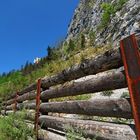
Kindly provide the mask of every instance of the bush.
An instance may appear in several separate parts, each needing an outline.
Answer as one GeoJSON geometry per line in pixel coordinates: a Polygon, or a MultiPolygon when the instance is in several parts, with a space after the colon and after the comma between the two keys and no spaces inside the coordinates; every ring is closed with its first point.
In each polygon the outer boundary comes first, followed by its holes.
{"type": "Polygon", "coordinates": [[[114,15],[117,11],[121,10],[123,6],[128,0],[119,0],[119,1],[113,4],[107,3],[102,3],[101,5],[101,9],[104,11],[102,15],[101,21],[101,25],[99,25],[103,28],[107,27],[108,23],[110,22],[111,16],[115,16],[114,15]]]}
{"type": "Polygon", "coordinates": [[[85,35],[83,34],[81,34],[81,48],[85,48],[86,47],[85,43],[86,43],[85,35]]]}
{"type": "MultiPolygon", "coordinates": [[[[85,131],[80,128],[74,128],[71,126],[65,126],[65,128],[67,140],[85,140],[84,135],[83,137],[84,132],[85,131]]],[[[93,139],[89,138],[86,138],[86,140],[96,140],[96,137],[92,138],[93,139]]]]}
{"type": "Polygon", "coordinates": [[[101,23],[102,27],[106,27],[107,26],[109,21],[110,21],[111,14],[114,14],[115,10],[114,11],[114,6],[112,4],[108,3],[103,3],[101,6],[102,10],[104,10],[104,12],[101,19],[101,23]]]}
{"type": "Polygon", "coordinates": [[[129,0],[119,0],[117,4],[115,6],[115,11],[118,11],[122,9],[122,6],[129,0]]]}
{"type": "Polygon", "coordinates": [[[108,91],[104,91],[100,94],[104,96],[109,96],[110,97],[113,93],[113,91],[109,90],[108,91]]]}
{"type": "Polygon", "coordinates": [[[89,46],[92,47],[93,47],[93,46],[95,42],[96,36],[94,31],[90,31],[89,36],[90,41],[89,46]]]}
{"type": "Polygon", "coordinates": [[[129,92],[123,92],[123,95],[122,93],[121,98],[129,98],[130,97],[129,92]]]}
{"type": "Polygon", "coordinates": [[[75,140],[77,138],[78,139],[82,139],[83,137],[82,136],[82,132],[77,132],[73,127],[69,126],[67,126],[66,128],[65,126],[67,140],[75,140]]]}
{"type": "Polygon", "coordinates": [[[74,41],[70,39],[69,42],[69,43],[68,47],[67,52],[70,52],[74,50],[76,46],[75,45],[74,41]]]}
{"type": "Polygon", "coordinates": [[[0,120],[0,140],[28,140],[29,137],[33,137],[34,135],[33,130],[31,130],[31,129],[27,127],[26,123],[24,121],[24,117],[25,117],[23,113],[19,114],[21,115],[17,114],[12,114],[8,116],[4,117],[1,117],[0,120]]]}

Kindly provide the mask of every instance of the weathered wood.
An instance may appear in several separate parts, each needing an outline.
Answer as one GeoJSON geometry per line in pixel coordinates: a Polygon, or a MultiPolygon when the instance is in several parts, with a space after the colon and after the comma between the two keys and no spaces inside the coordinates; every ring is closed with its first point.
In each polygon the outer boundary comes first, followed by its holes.
{"type": "MultiPolygon", "coordinates": [[[[18,95],[22,95],[28,92],[35,90],[37,86],[37,83],[34,83],[30,85],[22,90],[23,91],[18,92],[18,95]]],[[[15,97],[16,95],[16,93],[15,93],[11,94],[11,95],[7,97],[7,100],[11,100],[10,99],[15,97]]]]}
{"type": "Polygon", "coordinates": [[[100,73],[96,75],[91,76],[91,78],[87,80],[83,81],[82,81],[71,83],[67,85],[61,86],[57,88],[49,89],[41,93],[41,100],[44,102],[48,100],[48,99],[61,97],[72,96],[85,94],[98,92],[107,90],[111,90],[123,88],[127,87],[127,83],[125,77],[124,71],[116,70],[112,70],[114,71],[109,71],[104,73],[100,73]]]}
{"type": "Polygon", "coordinates": [[[19,110],[24,109],[30,109],[35,110],[36,106],[36,103],[23,103],[25,104],[22,103],[20,104],[18,104],[18,108],[19,110]]]}
{"type": "Polygon", "coordinates": [[[17,102],[22,102],[28,100],[32,100],[36,98],[36,91],[33,91],[29,92],[20,96],[17,98],[17,102]]]}
{"type": "MultiPolygon", "coordinates": [[[[32,100],[36,98],[36,91],[31,91],[29,92],[17,97],[17,102],[22,102],[26,100],[32,100]]],[[[7,101],[7,105],[10,105],[14,103],[15,101],[15,99],[11,99],[7,101]]]]}
{"type": "MultiPolygon", "coordinates": [[[[17,103],[17,108],[15,109],[19,110],[26,109],[30,109],[34,110],[36,108],[36,104],[34,103],[19,103],[18,105],[17,103]]],[[[7,112],[9,110],[13,110],[15,106],[14,104],[7,106],[6,108],[7,112]]],[[[4,109],[4,107],[1,108],[4,109]]]]}
{"type": "MultiPolygon", "coordinates": [[[[84,62],[78,65],[74,65],[74,66],[64,70],[61,72],[53,76],[42,79],[42,88],[45,89],[50,88],[48,87],[54,86],[58,84],[62,84],[68,81],[69,81],[83,77],[88,75],[97,74],[97,73],[105,71],[111,69],[117,68],[123,66],[122,60],[120,55],[120,51],[119,48],[115,48],[105,52],[105,53],[102,54],[97,56],[97,57],[87,60],[84,62]]],[[[17,94],[22,95],[26,93],[36,89],[37,85],[37,83],[35,82],[24,89],[17,94]]],[[[15,97],[16,95],[15,93],[10,95],[7,99],[8,100],[15,97]]]]}
{"type": "Polygon", "coordinates": [[[70,81],[76,79],[89,75],[96,74],[100,72],[102,72],[111,69],[118,68],[122,66],[124,66],[123,65],[120,54],[120,50],[117,48],[113,49],[112,49],[92,59],[86,61],[78,65],[75,65],[72,67],[64,70],[58,74],[55,75],[51,77],[49,77],[42,79],[42,87],[46,89],[50,87],[58,84],[62,84],[66,82],[66,81],[70,81]]]}
{"type": "Polygon", "coordinates": [[[1,115],[5,115],[5,110],[1,110],[1,115]]]}
{"type": "Polygon", "coordinates": [[[115,117],[126,118],[128,119],[133,118],[131,112],[131,106],[129,100],[125,99],[94,99],[96,100],[88,101],[76,101],[60,102],[56,102],[44,103],[40,105],[40,112],[45,115],[49,112],[57,113],[61,113],[78,114],[91,115],[95,116],[110,117],[115,117]]]}
{"type": "Polygon", "coordinates": [[[6,106],[6,110],[8,111],[9,110],[14,110],[15,104],[11,104],[13,105],[6,106]]]}
{"type": "Polygon", "coordinates": [[[108,123],[104,122],[90,121],[85,120],[71,119],[62,118],[47,116],[41,116],[39,119],[39,123],[41,124],[42,128],[44,128],[48,127],[62,131],[65,131],[67,127],[68,129],[70,125],[71,126],[76,129],[75,130],[76,132],[79,128],[83,135],[98,139],[105,140],[136,140],[136,136],[133,129],[128,125],[118,124],[108,123]]]}
{"type": "MultiPolygon", "coordinates": [[[[66,137],[52,132],[46,130],[40,129],[39,128],[38,134],[39,132],[38,139],[41,140],[66,140],[66,137]]],[[[28,122],[29,123],[26,123],[29,128],[34,129],[34,125],[28,122]]]]}
{"type": "MultiPolygon", "coordinates": [[[[60,102],[56,102],[42,103],[40,106],[40,111],[41,113],[46,115],[48,112],[59,113],[77,114],[91,115],[95,116],[110,117],[115,117],[126,118],[128,119],[133,118],[132,115],[131,110],[130,99],[94,99],[96,100],[86,101],[76,101],[60,102]]],[[[36,104],[34,103],[30,103],[26,102],[28,103],[22,103],[17,105],[17,109],[19,110],[26,109],[34,109],[36,108],[36,104]]],[[[6,107],[6,110],[12,110],[14,106],[15,105],[11,105],[6,107]]]]}
{"type": "Polygon", "coordinates": [[[65,136],[62,136],[52,132],[41,129],[40,131],[39,129],[39,140],[67,140],[65,136]]]}
{"type": "Polygon", "coordinates": [[[10,105],[14,103],[15,101],[14,97],[13,99],[8,100],[6,104],[6,105],[10,105]]]}

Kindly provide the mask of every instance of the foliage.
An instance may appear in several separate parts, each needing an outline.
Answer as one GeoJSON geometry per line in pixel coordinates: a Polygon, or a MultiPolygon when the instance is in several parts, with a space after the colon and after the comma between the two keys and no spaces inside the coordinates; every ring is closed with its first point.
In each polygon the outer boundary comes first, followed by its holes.
{"type": "Polygon", "coordinates": [[[93,8],[94,4],[95,4],[95,0],[88,0],[84,1],[87,2],[85,4],[87,8],[93,8]]]}
{"type": "Polygon", "coordinates": [[[129,94],[129,92],[123,92],[122,96],[120,97],[122,98],[126,98],[130,97],[129,94]]]}
{"type": "Polygon", "coordinates": [[[101,94],[101,95],[106,96],[111,96],[113,93],[113,91],[109,90],[107,91],[103,91],[101,94]]]}
{"type": "Polygon", "coordinates": [[[116,12],[122,9],[123,5],[129,0],[119,0],[117,4],[116,4],[114,8],[116,12]]]}
{"type": "Polygon", "coordinates": [[[108,3],[103,3],[101,6],[101,7],[104,11],[101,19],[101,23],[102,27],[106,27],[107,26],[109,21],[110,21],[111,15],[114,14],[115,10],[114,12],[114,6],[112,4],[108,3]]]}
{"type": "Polygon", "coordinates": [[[127,1],[128,0],[119,0],[115,3],[102,3],[101,5],[101,9],[104,11],[102,15],[101,22],[101,26],[100,24],[101,28],[106,28],[111,19],[111,15],[113,17],[117,11],[121,10],[123,6],[127,1]]]}
{"type": "Polygon", "coordinates": [[[90,47],[94,47],[93,46],[96,38],[95,33],[94,31],[90,31],[89,34],[90,44],[89,42],[90,47]]]}
{"type": "Polygon", "coordinates": [[[75,48],[76,47],[74,41],[71,39],[70,38],[67,50],[67,52],[73,51],[75,48]]]}
{"type": "MultiPolygon", "coordinates": [[[[65,69],[72,66],[73,65],[78,64],[86,60],[86,59],[90,59],[91,57],[95,57],[96,55],[101,54],[105,51],[111,48],[110,47],[110,46],[99,47],[94,47],[86,46],[86,48],[81,49],[81,46],[77,46],[76,41],[71,40],[71,43],[67,42],[63,43],[62,46],[57,47],[53,48],[51,46],[51,52],[49,52],[48,56],[45,57],[40,60],[43,60],[38,63],[40,64],[30,66],[30,63],[26,63],[25,67],[22,67],[22,69],[17,71],[11,71],[10,73],[0,76],[0,94],[1,98],[4,98],[10,94],[15,92],[20,91],[24,88],[30,84],[34,83],[38,78],[42,78],[46,76],[50,76],[60,72],[65,69]],[[68,50],[69,46],[74,49],[69,49],[68,50]],[[66,58],[63,56],[67,56],[66,58]],[[51,59],[47,58],[50,57],[51,59]],[[62,53],[65,52],[65,54],[62,53]],[[33,69],[31,68],[32,66],[33,68],[33,69]]],[[[79,41],[80,42],[81,42],[80,38],[79,41]]]]}
{"type": "Polygon", "coordinates": [[[134,120],[132,119],[119,118],[113,117],[106,117],[92,116],[82,115],[81,118],[87,120],[99,121],[106,122],[110,122],[114,123],[112,122],[117,123],[130,124],[134,124],[134,120]]]}
{"type": "Polygon", "coordinates": [[[82,134],[79,130],[79,133],[77,132],[76,131],[73,127],[69,126],[68,126],[64,129],[66,130],[66,134],[67,140],[75,140],[75,136],[77,138],[82,139],[82,134]]]}
{"type": "Polygon", "coordinates": [[[56,99],[50,99],[50,102],[57,102],[66,101],[79,100],[87,100],[91,99],[91,94],[87,94],[85,95],[71,96],[58,98],[56,99]]]}
{"type": "MultiPolygon", "coordinates": [[[[79,128],[74,128],[71,126],[65,126],[65,128],[67,140],[77,140],[75,139],[80,140],[85,140],[84,136],[82,135],[84,134],[83,130],[82,130],[79,128]]],[[[96,138],[91,138],[93,139],[87,138],[85,139],[88,140],[96,140],[96,138]]]]}
{"type": "Polygon", "coordinates": [[[85,48],[86,47],[85,43],[86,43],[85,35],[83,34],[81,34],[81,48],[85,48]]]}
{"type": "Polygon", "coordinates": [[[12,114],[8,116],[2,117],[0,119],[0,140],[27,140],[30,138],[28,137],[33,137],[34,135],[34,133],[32,129],[28,128],[25,122],[24,121],[24,113],[20,113],[22,114],[12,114]]]}

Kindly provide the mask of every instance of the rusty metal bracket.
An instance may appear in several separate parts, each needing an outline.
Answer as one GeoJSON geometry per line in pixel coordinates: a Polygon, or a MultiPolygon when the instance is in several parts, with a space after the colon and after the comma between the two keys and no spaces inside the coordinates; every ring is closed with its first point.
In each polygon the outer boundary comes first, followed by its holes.
{"type": "Polygon", "coordinates": [[[140,52],[137,38],[134,33],[132,35],[122,40],[121,39],[120,45],[122,58],[124,65],[126,76],[127,81],[130,94],[131,100],[131,102],[133,113],[134,118],[135,122],[136,131],[138,140],[140,140],[140,52]]]}
{"type": "Polygon", "coordinates": [[[41,79],[39,79],[37,83],[37,88],[36,101],[36,106],[35,119],[34,130],[36,135],[36,139],[38,139],[38,127],[39,117],[40,103],[41,87],[41,79]]]}

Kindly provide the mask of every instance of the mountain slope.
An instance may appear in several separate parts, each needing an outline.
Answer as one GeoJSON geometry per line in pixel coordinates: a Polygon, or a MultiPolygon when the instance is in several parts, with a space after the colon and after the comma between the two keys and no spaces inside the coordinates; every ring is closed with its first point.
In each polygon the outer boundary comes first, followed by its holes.
{"type": "MultiPolygon", "coordinates": [[[[44,58],[43,65],[39,68],[34,69],[30,70],[30,65],[26,68],[27,72],[23,74],[22,70],[13,72],[8,75],[4,75],[0,77],[0,96],[6,96],[11,93],[19,91],[23,88],[32,83],[36,81],[39,77],[50,76],[59,72],[66,68],[70,67],[76,63],[79,63],[97,55],[104,52],[106,50],[110,49],[113,45],[115,46],[119,44],[119,40],[123,37],[135,32],[139,33],[140,23],[140,2],[137,0],[96,0],[98,1],[92,0],[80,0],[79,4],[75,11],[74,15],[71,21],[66,39],[54,48],[49,48],[48,56],[44,58]]],[[[34,67],[36,66],[31,66],[34,67]]]]}
{"type": "Polygon", "coordinates": [[[93,2],[93,0],[81,0],[76,10],[75,11],[72,21],[69,27],[68,32],[67,40],[77,38],[79,34],[81,34],[82,31],[88,38],[89,36],[89,32],[93,31],[94,32],[96,37],[95,40],[95,44],[98,45],[109,43],[113,43],[114,45],[118,44],[118,42],[122,37],[126,36],[135,32],[140,32],[140,1],[138,0],[98,0],[93,2]]]}

